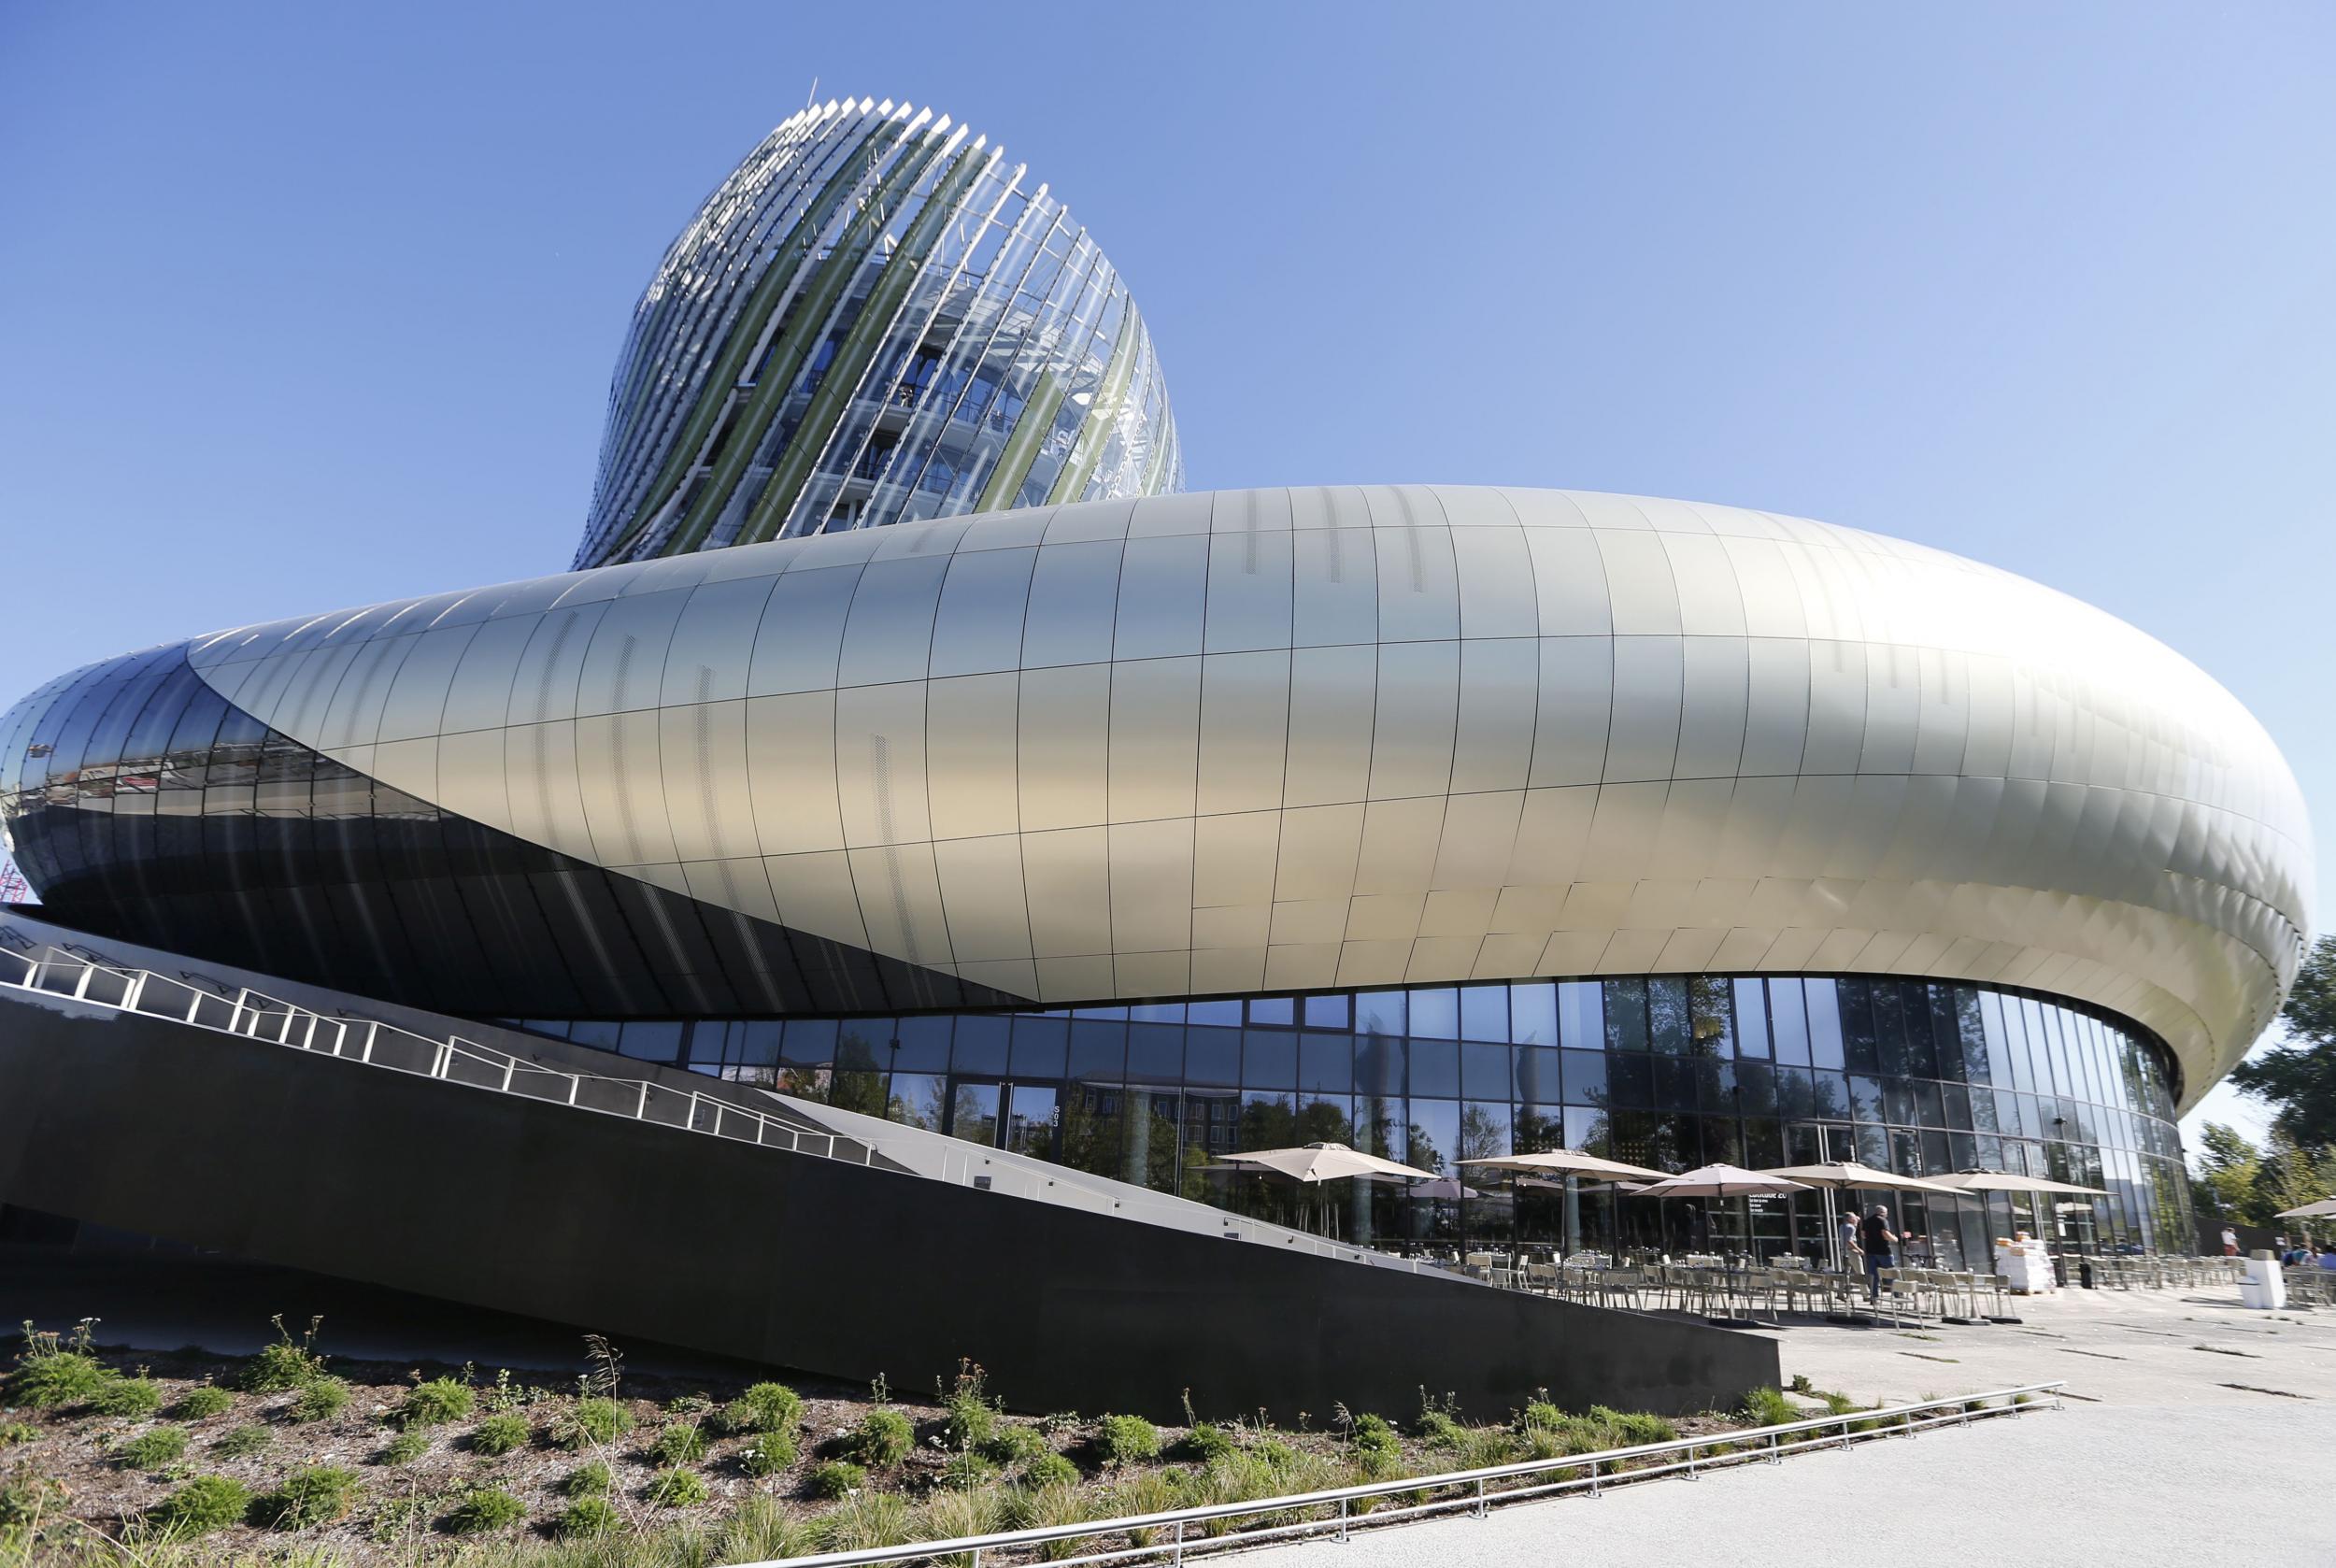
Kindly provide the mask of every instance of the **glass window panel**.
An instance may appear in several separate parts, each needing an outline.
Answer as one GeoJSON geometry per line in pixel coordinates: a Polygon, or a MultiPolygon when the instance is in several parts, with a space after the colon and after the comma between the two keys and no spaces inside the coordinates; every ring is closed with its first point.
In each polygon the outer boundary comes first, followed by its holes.
{"type": "Polygon", "coordinates": [[[1687,991],[1685,977],[1666,976],[1649,979],[1645,983],[1649,1026],[1649,1041],[1655,1050],[1680,1055],[1687,1050],[1689,1038],[1687,991]]]}
{"type": "Polygon", "coordinates": [[[1739,1090],[1736,1063],[1730,1062],[1702,1062],[1698,1063],[1699,1102],[1705,1111],[1731,1114],[1735,1113],[1739,1090]]]}
{"type": "Polygon", "coordinates": [[[1933,985],[1929,988],[1930,1011],[1934,1039],[1933,1058],[1937,1077],[1959,1081],[1964,1077],[1964,1062],[1959,1034],[1959,1022],[1956,1004],[1955,987],[1933,985]]]}
{"type": "Polygon", "coordinates": [[[1122,1024],[1080,1019],[1074,1021],[1071,1028],[1071,1046],[1068,1076],[1116,1084],[1124,1077],[1127,1053],[1127,1027],[1122,1024]]]}
{"type": "Polygon", "coordinates": [[[1945,1124],[1952,1129],[1967,1129],[1972,1127],[1972,1096],[1967,1087],[1958,1082],[1941,1085],[1942,1097],[1944,1104],[1945,1124]]]}
{"type": "Polygon", "coordinates": [[[1643,1051],[1648,1048],[1645,993],[1645,983],[1643,979],[1628,978],[1604,981],[1605,1043],[1609,1050],[1643,1051]]]}
{"type": "Polygon", "coordinates": [[[1653,1090],[1652,1062],[1650,1058],[1632,1054],[1615,1054],[1607,1059],[1608,1102],[1617,1107],[1645,1108],[1651,1104],[1653,1090]]]}
{"type": "Polygon", "coordinates": [[[1570,1048],[1602,1049],[1605,1042],[1603,1019],[1603,987],[1599,981],[1564,982],[1557,988],[1561,1044],[1570,1048]]]}
{"type": "Polygon", "coordinates": [[[1136,1021],[1157,1023],[1182,1023],[1186,1018],[1186,1005],[1182,1003],[1137,1004],[1131,1008],[1131,1019],[1136,1021]]]}
{"type": "Polygon", "coordinates": [[[1449,1171],[1460,1147],[1460,1106],[1458,1101],[1414,1098],[1409,1105],[1407,1152],[1403,1162],[1420,1169],[1441,1173],[1449,1171]]]}
{"type": "Polygon", "coordinates": [[[1299,1088],[1310,1091],[1346,1093],[1354,1089],[1354,1045],[1350,1036],[1328,1033],[1304,1035],[1300,1043],[1299,1088]]]}
{"type": "Polygon", "coordinates": [[[1560,1054],[1555,1048],[1519,1046],[1515,1051],[1515,1068],[1517,1098],[1522,1101],[1553,1105],[1562,1099],[1560,1054]]]}
{"type": "Polygon", "coordinates": [[[689,1029],[688,1062],[692,1068],[710,1063],[719,1066],[727,1057],[729,1036],[732,1031],[743,1029],[744,1023],[726,1024],[711,1020],[701,1020],[689,1029]]]}
{"type": "Polygon", "coordinates": [[[1846,1065],[1836,982],[1830,979],[1812,978],[1802,982],[1806,1005],[1812,1062],[1819,1069],[1841,1070],[1846,1065]]]}
{"type": "Polygon", "coordinates": [[[1356,1018],[1355,1027],[1358,1033],[1373,1033],[1399,1037],[1406,1033],[1405,994],[1400,991],[1359,992],[1355,998],[1356,1018]]]}
{"type": "Polygon", "coordinates": [[[1780,979],[1769,981],[1769,1001],[1772,1034],[1775,1061],[1781,1064],[1806,1066],[1812,1064],[1802,991],[1798,980],[1780,979]]]}
{"type": "Polygon", "coordinates": [[[1242,1005],[1237,999],[1188,1003],[1189,1022],[1196,1025],[1238,1026],[1242,1021],[1242,1005]]]}
{"type": "Polygon", "coordinates": [[[1557,987],[1547,982],[1511,985],[1509,997],[1511,1038],[1517,1043],[1555,1047],[1560,1044],[1557,1016],[1557,987]]]}
{"type": "Polygon", "coordinates": [[[1253,998],[1248,1004],[1248,1020],[1254,1024],[1290,1026],[1294,1025],[1294,1002],[1290,997],[1253,998]]]}
{"type": "Polygon", "coordinates": [[[1403,1039],[1372,1033],[1358,1039],[1356,1048],[1356,1090],[1360,1093],[1399,1098],[1406,1092],[1406,1047],[1403,1039]]]}
{"type": "Polygon", "coordinates": [[[1503,985],[1467,986],[1460,989],[1460,1037],[1472,1041],[1505,1041],[1509,1039],[1508,988],[1503,985]]]}
{"type": "Polygon", "coordinates": [[[1777,1108],[1775,1069],[1768,1064],[1739,1061],[1737,1071],[1738,1103],[1744,1115],[1775,1115],[1777,1108]]]}
{"type": "Polygon", "coordinates": [[[1239,1082],[1241,1035],[1236,1030],[1192,1028],[1186,1033],[1186,1077],[1189,1082],[1210,1085],[1232,1086],[1239,1082]]]}
{"type": "Polygon", "coordinates": [[[1472,1043],[1461,1045],[1461,1084],[1463,1095],[1472,1100],[1510,1100],[1515,1093],[1511,1048],[1504,1045],[1472,1043]]]}
{"type": "MultiPolygon", "coordinates": [[[[1010,1019],[997,1015],[961,1016],[954,1030],[951,1059],[953,1071],[960,1075],[1001,1075],[1007,1069],[1010,1019]]],[[[791,1024],[790,1038],[800,1024],[791,1024]]],[[[995,1108],[992,1105],[990,1113],[994,1123],[995,1108]]]]}
{"type": "Polygon", "coordinates": [[[1566,1147],[1565,1109],[1560,1105],[1544,1104],[1520,1105],[1514,1124],[1513,1142],[1515,1151],[1521,1154],[1566,1147]]]}
{"type": "Polygon", "coordinates": [[[1242,1080],[1246,1088],[1292,1090],[1297,1084],[1297,1038],[1292,1034],[1272,1030],[1249,1030],[1246,1034],[1242,1080]]]}
{"type": "Polygon", "coordinates": [[[1769,1059],[1772,1053],[1763,983],[1759,978],[1739,978],[1731,982],[1734,1003],[1733,1010],[1738,1053],[1747,1058],[1769,1059]]]}
{"type": "Polygon", "coordinates": [[[1021,1016],[1013,1021],[1010,1070],[1015,1077],[1059,1079],[1065,1075],[1068,1024],[1064,1019],[1021,1016]]]}
{"type": "Polygon", "coordinates": [[[1930,1019],[1927,987],[1917,982],[1904,982],[1900,987],[1902,1021],[1907,1042],[1907,1071],[1910,1076],[1933,1078],[1938,1076],[1932,1022],[1930,1019]]]}
{"type": "Polygon", "coordinates": [[[1880,1069],[1873,1011],[1871,984],[1863,980],[1846,979],[1836,982],[1836,994],[1841,1005],[1845,1066],[1853,1073],[1879,1074],[1880,1069]]]}
{"type": "Polygon", "coordinates": [[[1991,1085],[1988,1048],[1989,1032],[1980,993],[1974,987],[1956,987],[1956,1004],[1964,1064],[1963,1076],[1971,1084],[1991,1085]]]}
{"type": "Polygon", "coordinates": [[[1697,976],[1688,982],[1692,1045],[1698,1055],[1730,1060],[1735,1053],[1730,983],[1722,978],[1697,976]]]}
{"type": "Polygon", "coordinates": [[[1912,1089],[1917,1122],[1926,1128],[1942,1128],[1946,1124],[1939,1084],[1930,1080],[1918,1079],[1912,1082],[1912,1089]]]}
{"type": "Polygon", "coordinates": [[[902,1124],[937,1133],[943,1131],[948,1097],[946,1077],[940,1075],[896,1073],[891,1077],[886,1110],[887,1118],[902,1124]]]}
{"type": "Polygon", "coordinates": [[[1780,1067],[1775,1069],[1778,1114],[1786,1118],[1807,1119],[1816,1114],[1815,1076],[1808,1068],[1780,1067]]]}
{"type": "Polygon", "coordinates": [[[1812,1073],[1813,1114],[1821,1118],[1832,1119],[1847,1119],[1852,1116],[1849,1080],[1845,1074],[1818,1071],[1812,1073]]]}
{"type": "Polygon", "coordinates": [[[1410,1043],[1410,1093],[1414,1096],[1434,1096],[1457,1099],[1460,1091],[1457,1044],[1415,1038],[1410,1043]]]}
{"type": "MultiPolygon", "coordinates": [[[[1004,1145],[1009,1150],[1033,1158],[1052,1160],[1056,1157],[1055,1137],[1059,1114],[1058,1090],[1054,1085],[1018,1082],[1012,1086],[1004,1145]]],[[[1018,1054],[1021,1044],[1018,1034],[1016,1043],[1018,1054]]]]}
{"type": "Polygon", "coordinates": [[[1893,982],[1882,981],[1870,984],[1880,1072],[1886,1076],[1905,1075],[1908,1071],[1902,1012],[1899,990],[1893,982]]]}
{"type": "Polygon", "coordinates": [[[1496,1102],[1470,1102],[1462,1107],[1460,1141],[1460,1158],[1468,1160],[1507,1157],[1512,1151],[1511,1108],[1505,1098],[1496,1102]]]}
{"type": "Polygon", "coordinates": [[[1149,1083],[1177,1083],[1184,1077],[1184,1028],[1173,1024],[1133,1023],[1130,1025],[1128,1074],[1130,1080],[1149,1083]]]}
{"type": "Polygon", "coordinates": [[[1458,1005],[1456,991],[1448,988],[1413,991],[1409,995],[1409,1034],[1414,1038],[1454,1039],[1458,1034],[1458,1005]]]}
{"type": "Polygon", "coordinates": [[[829,1019],[794,1019],[787,1023],[782,1043],[781,1061],[789,1065],[827,1065],[834,1060],[837,1031],[836,1022],[829,1019]]]}
{"type": "Polygon", "coordinates": [[[1349,1027],[1351,1013],[1350,998],[1344,994],[1320,996],[1310,996],[1303,999],[1303,1022],[1307,1028],[1344,1031],[1349,1027]]]}
{"type": "Polygon", "coordinates": [[[1881,1080],[1873,1076],[1852,1074],[1847,1078],[1852,1119],[1861,1121],[1879,1122],[1885,1119],[1881,1080]]]}
{"type": "MultiPolygon", "coordinates": [[[[568,1037],[572,1042],[600,1049],[614,1051],[619,1048],[620,1025],[611,1020],[576,1020],[569,1028],[568,1037]]],[[[833,1024],[827,1026],[829,1042],[819,1059],[822,1063],[831,1058],[833,1024]]]]}
{"type": "Polygon", "coordinates": [[[1901,1077],[1885,1077],[1883,1081],[1884,1102],[1887,1121],[1894,1126],[1910,1126],[1915,1124],[1914,1098],[1909,1081],[1901,1077]]]}
{"type": "Polygon", "coordinates": [[[1561,1051],[1564,1098],[1569,1105],[1597,1105],[1605,1103],[1608,1088],[1607,1057],[1602,1050],[1577,1050],[1569,1048],[1561,1051]]]}
{"type": "Polygon", "coordinates": [[[897,1019],[894,1038],[896,1043],[892,1064],[895,1071],[932,1073],[946,1072],[949,1065],[952,1019],[945,1015],[925,1015],[897,1019]]]}
{"type": "Polygon", "coordinates": [[[1659,1056],[1653,1061],[1653,1105],[1655,1108],[1666,1110],[1694,1110],[1698,1104],[1696,1062],[1659,1056]]]}
{"type": "Polygon", "coordinates": [[[952,1136],[985,1147],[996,1147],[999,1129],[1000,1086],[995,1083],[958,1083],[950,1093],[949,1132],[952,1136]]]}

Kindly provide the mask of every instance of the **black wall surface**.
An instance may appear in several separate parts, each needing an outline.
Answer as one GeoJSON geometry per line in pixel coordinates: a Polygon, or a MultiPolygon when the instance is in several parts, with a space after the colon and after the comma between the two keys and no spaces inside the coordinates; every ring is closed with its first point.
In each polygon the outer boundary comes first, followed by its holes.
{"type": "Polygon", "coordinates": [[[1677,1412],[1729,1405],[1745,1388],[1778,1382],[1776,1345],[1759,1336],[1303,1256],[453,1085],[99,1008],[0,998],[0,1200],[349,1278],[820,1374],[921,1389],[972,1357],[1013,1406],[1180,1416],[1186,1389],[1203,1415],[1328,1413],[1335,1404],[1404,1417],[1427,1391],[1455,1394],[1469,1416],[1494,1419],[1544,1388],[1561,1403],[1677,1412]]]}

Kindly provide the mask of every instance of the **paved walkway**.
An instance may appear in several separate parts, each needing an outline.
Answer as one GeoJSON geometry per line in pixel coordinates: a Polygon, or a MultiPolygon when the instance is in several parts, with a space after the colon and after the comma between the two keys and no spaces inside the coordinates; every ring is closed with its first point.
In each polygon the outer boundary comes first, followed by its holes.
{"type": "Polygon", "coordinates": [[[1959,1568],[2016,1561],[2148,1568],[2244,1562],[2336,1563],[2336,1540],[2322,1521],[2336,1439],[2336,1312],[2260,1314],[2238,1308],[2234,1292],[2082,1292],[2020,1304],[2025,1323],[1917,1330],[1795,1327],[1781,1333],[1783,1368],[1864,1402],[1910,1400],[2066,1378],[2067,1406],[1714,1474],[1696,1481],[1653,1480],[1603,1494],[1514,1505],[1484,1519],[1449,1519],[1359,1534],[1346,1545],[1294,1545],[1243,1556],[1260,1568],[1407,1568],[1417,1563],[1583,1568],[1808,1568],[1814,1562],[1884,1562],[1891,1568],[1959,1568]]]}

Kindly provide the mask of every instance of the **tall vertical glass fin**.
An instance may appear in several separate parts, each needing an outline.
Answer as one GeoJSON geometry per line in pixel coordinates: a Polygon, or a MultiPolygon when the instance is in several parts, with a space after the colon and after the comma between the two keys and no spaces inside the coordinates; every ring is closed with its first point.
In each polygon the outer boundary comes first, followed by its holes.
{"type": "Polygon", "coordinates": [[[574,563],[579,568],[777,538],[1013,506],[1153,494],[1181,489],[1181,460],[1161,367],[1146,325],[1118,272],[1058,199],[985,139],[931,111],[862,99],[809,107],[777,127],[710,195],[671,247],[639,302],[616,370],[589,522],[574,563]]]}

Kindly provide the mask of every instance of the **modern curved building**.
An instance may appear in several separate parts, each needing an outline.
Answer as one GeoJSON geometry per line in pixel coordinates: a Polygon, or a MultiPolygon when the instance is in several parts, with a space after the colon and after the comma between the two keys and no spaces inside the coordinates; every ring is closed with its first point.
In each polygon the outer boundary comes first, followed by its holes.
{"type": "MultiPolygon", "coordinates": [[[[2176,1118],[2235,1063],[2274,1016],[2304,949],[2312,844],[2298,788],[2273,744],[2230,694],[2158,641],[2051,590],[1941,551],[1828,524],[1724,506],[1558,491],[1409,485],[1177,493],[1181,463],[1151,342],[1117,274],[1048,194],[948,121],[863,100],[791,119],[707,200],[643,296],[620,367],[578,571],[214,633],[65,675],[0,717],[0,818],[50,918],[85,932],[389,1003],[488,1020],[1235,1208],[1222,1154],[1329,1137],[1453,1175],[1457,1160],[1564,1145],[1664,1168],[1855,1157],[1913,1176],[1987,1166],[2083,1183],[2107,1195],[2055,1213],[2000,1197],[1905,1203],[1943,1262],[1973,1258],[2017,1223],[2099,1247],[2189,1248],[2176,1118]]],[[[1566,1187],[1442,1203],[1356,1182],[1349,1233],[1624,1241],[1677,1219],[1566,1187]]],[[[1825,1244],[1810,1195],[1699,1209],[1696,1238],[1766,1253],[1825,1244]]]]}
{"type": "Polygon", "coordinates": [[[638,305],[615,372],[591,513],[574,564],[586,566],[969,511],[1157,493],[1180,489],[1181,462],[1161,368],[1142,317],[1108,259],[1045,186],[947,116],[862,99],[808,108],[781,124],[718,187],[673,243],[638,305]]]}

